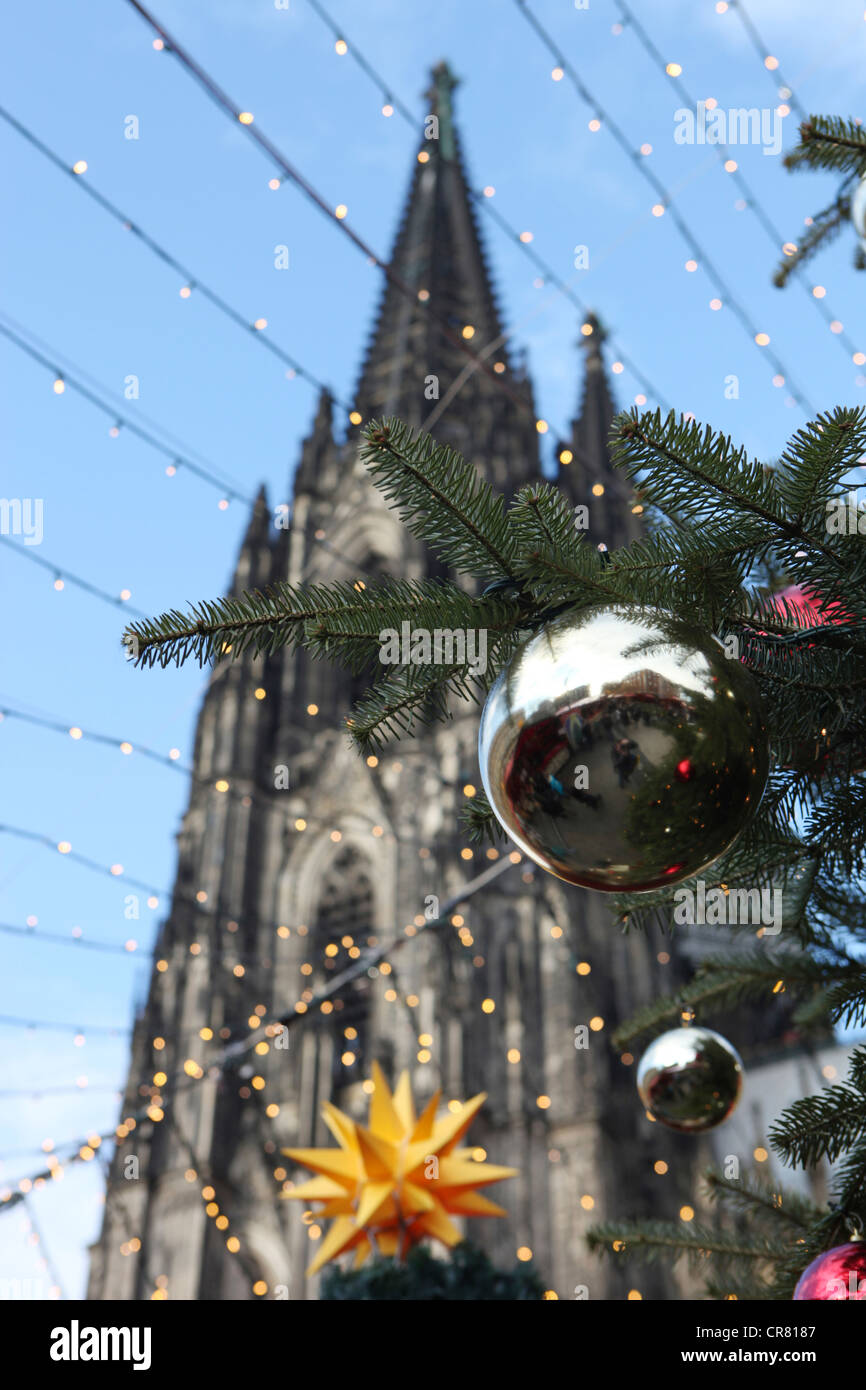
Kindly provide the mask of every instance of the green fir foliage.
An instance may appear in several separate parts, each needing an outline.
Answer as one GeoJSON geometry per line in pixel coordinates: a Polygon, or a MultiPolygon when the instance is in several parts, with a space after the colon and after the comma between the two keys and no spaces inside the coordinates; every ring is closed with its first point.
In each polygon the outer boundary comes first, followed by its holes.
{"type": "MultiPolygon", "coordinates": [[[[209,662],[297,650],[369,676],[369,686],[347,718],[347,732],[362,753],[413,734],[420,724],[450,717],[456,700],[481,700],[520,641],[563,608],[624,603],[656,607],[711,632],[752,672],[760,690],[773,756],[771,777],[759,811],[731,850],[703,876],[724,891],[770,887],[782,890],[784,932],[757,938],[731,927],[739,948],[705,959],[678,995],[656,1001],[616,1030],[614,1046],[648,1038],[692,1008],[703,1020],[747,1002],[758,1008],[785,991],[802,1035],[825,1036],[831,1023],[866,1024],[866,783],[856,774],[866,767],[866,543],[857,528],[828,525],[828,515],[845,498],[846,480],[866,449],[866,411],[839,407],[802,427],[772,466],[751,458],[726,435],[672,414],[625,412],[611,426],[612,460],[633,483],[653,524],[647,535],[603,559],[576,528],[567,500],[549,483],[525,487],[509,500],[497,494],[470,461],[392,419],[367,425],[361,456],[373,482],[410,531],[426,543],[448,572],[448,578],[276,586],[266,591],[234,595],[130,625],[123,639],[138,666],[209,662]],[[413,628],[487,631],[487,670],[449,660],[382,664],[381,634],[408,621],[413,628]],[[786,584],[796,584],[818,604],[818,625],[775,596],[786,584]]],[[[689,1260],[706,1297],[787,1298],[807,1261],[843,1235],[846,1214],[866,1219],[866,1053],[860,1051],[847,1081],[790,1106],[773,1129],[773,1145],[786,1163],[802,1167],[823,1158],[840,1162],[830,1213],[741,1179],[709,1178],[714,1219],[698,1223],[609,1223],[593,1230],[589,1243],[600,1252],[689,1260]]],[[[381,1261],[353,1275],[331,1275],[326,1298],[539,1297],[529,1270],[499,1276],[463,1247],[447,1262],[415,1252],[404,1267],[381,1261]]],[[[669,889],[614,901],[621,930],[671,928],[677,890],[669,889]]],[[[848,169],[866,167],[866,135],[830,125],[820,149],[848,169]]],[[[463,807],[463,825],[478,842],[500,833],[485,797],[478,794],[463,807]]]]}
{"type": "Polygon", "coordinates": [[[413,1247],[404,1263],[391,1258],[374,1259],[357,1271],[344,1271],[332,1265],[324,1275],[320,1297],[330,1301],[538,1301],[544,1297],[544,1285],[531,1263],[519,1264],[511,1271],[496,1270],[482,1250],[465,1240],[458,1245],[444,1258],[437,1258],[422,1246],[413,1247]]]}

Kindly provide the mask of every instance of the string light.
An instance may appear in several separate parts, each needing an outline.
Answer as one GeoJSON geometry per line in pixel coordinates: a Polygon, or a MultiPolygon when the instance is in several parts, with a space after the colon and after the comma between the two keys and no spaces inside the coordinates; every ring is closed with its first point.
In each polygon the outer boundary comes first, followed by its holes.
{"type": "MultiPolygon", "coordinates": [[[[325,989],[324,995],[319,995],[317,1003],[323,1000],[336,987],[345,987],[353,977],[369,970],[372,962],[381,962],[379,969],[383,975],[391,972],[391,967],[382,957],[402,945],[402,938],[397,937],[387,945],[369,951],[360,966],[356,968],[350,977],[342,976],[340,980],[325,989]]],[[[455,904],[470,898],[486,884],[489,878],[497,876],[505,870],[510,860],[504,860],[499,865],[486,870],[463,887],[457,893],[442,909],[442,917],[431,922],[423,921],[426,930],[436,926],[440,920],[445,920],[455,904]]],[[[3,1022],[16,1023],[20,1026],[31,1027],[58,1027],[65,1030],[65,1025],[54,1022],[41,1022],[37,1020],[3,1019],[3,1022]]],[[[89,1028],[89,1032],[116,1034],[126,1030],[98,1024],[89,1028]]],[[[22,835],[30,840],[41,840],[44,838],[29,831],[18,831],[4,825],[0,830],[22,835]]],[[[405,1001],[409,1008],[416,1008],[420,1001],[417,994],[408,994],[405,1001]]],[[[283,1018],[268,1024],[268,1029],[280,1029],[288,1025],[288,1019],[283,1018]]],[[[193,941],[189,948],[193,955],[198,955],[202,948],[198,942],[193,941]]],[[[356,947],[349,947],[349,954],[354,959],[359,959],[360,953],[356,947]]],[[[63,852],[71,852],[71,845],[65,840],[58,847],[63,852]]],[[[494,1006],[491,998],[485,1001],[485,1012],[492,1012],[494,1006]]],[[[86,860],[79,856],[79,860],[90,867],[100,867],[93,864],[92,860],[86,860]]],[[[235,966],[235,974],[243,974],[243,966],[235,966]]],[[[154,1048],[164,1044],[164,1040],[154,1040],[154,1048]]],[[[311,972],[312,966],[302,966],[302,972],[311,972]]],[[[157,970],[162,966],[167,966],[167,962],[157,962],[157,970]]],[[[303,927],[299,927],[299,933],[303,933],[303,927]]],[[[135,884],[137,880],[128,880],[135,884]]]]}
{"type": "MultiPolygon", "coordinates": [[[[56,590],[63,591],[65,580],[95,597],[114,606],[124,606],[124,602],[119,595],[113,595],[83,579],[47,560],[35,553],[33,548],[18,544],[9,537],[0,534],[0,542],[10,546],[15,553],[48,570],[55,575],[54,586],[56,590]]],[[[146,617],[145,613],[131,606],[126,606],[126,611],[140,618],[146,617]]]]}
{"type": "MultiPolygon", "coordinates": [[[[571,64],[564,64],[566,73],[581,99],[604,117],[605,124],[618,144],[659,196],[659,201],[652,208],[653,216],[661,216],[667,210],[679,232],[695,251],[699,249],[696,239],[678,211],[671,207],[672,198],[654,172],[650,163],[639,156],[618,125],[590,93],[571,64]]],[[[694,257],[702,263],[723,292],[726,298],[736,308],[738,320],[747,328],[753,338],[756,330],[751,327],[748,311],[735,299],[726,282],[702,249],[700,255],[694,257]]],[[[518,9],[550,52],[557,56],[556,46],[550,34],[538,19],[525,0],[516,0],[518,9]]],[[[621,0],[620,7],[643,44],[665,70],[668,66],[663,60],[625,2],[621,0]]],[[[802,392],[792,388],[794,397],[805,410],[813,414],[813,408],[802,392]]],[[[670,76],[670,80],[679,84],[679,77],[670,76]]],[[[775,236],[775,245],[781,244],[781,237],[775,236]]],[[[781,362],[775,356],[774,363],[781,368],[781,362]]],[[[690,106],[695,103],[689,98],[690,106]]]]}
{"type": "MultiPolygon", "coordinates": [[[[54,390],[57,390],[57,380],[62,381],[98,409],[108,414],[115,422],[118,418],[129,431],[158,451],[173,458],[173,469],[180,463],[189,471],[212,486],[225,490],[226,482],[216,477],[213,471],[197,463],[188,456],[178,457],[175,452],[148,430],[127,416],[118,416],[116,406],[108,403],[79,379],[83,375],[80,371],[75,374],[66,372],[64,377],[57,377],[54,390]]],[[[0,333],[33,360],[48,370],[52,370],[50,360],[4,324],[0,323],[0,333]]],[[[253,506],[254,499],[243,494],[239,487],[233,487],[230,495],[253,506]]]]}
{"type": "MultiPolygon", "coordinates": [[[[782,243],[783,238],[749,184],[739,170],[736,161],[730,157],[725,145],[717,145],[715,152],[727,172],[733,176],[743,196],[736,205],[737,210],[751,209],[764,231],[775,247],[782,243]]],[[[694,97],[680,80],[681,69],[678,64],[666,64],[641,23],[635,17],[625,0],[620,0],[620,6],[650,58],[663,67],[678,94],[691,108],[696,109],[694,97]]],[[[778,68],[778,62],[763,46],[750,20],[738,2],[736,8],[741,11],[741,19],[752,39],[763,52],[764,66],[771,72],[778,68]]],[[[841,340],[842,326],[834,329],[833,324],[840,322],[829,309],[818,307],[830,330],[838,335],[844,351],[849,354],[856,346],[848,339],[841,340]]],[[[754,334],[741,306],[737,306],[738,318],[754,334]]],[[[803,396],[794,391],[794,396],[800,405],[813,409],[803,396]]],[[[796,277],[806,293],[808,288],[799,271],[795,268],[796,277]]],[[[791,89],[786,84],[781,89],[786,98],[792,97],[791,89]]],[[[779,107],[779,114],[787,113],[789,107],[779,107]]],[[[717,103],[713,99],[712,106],[707,102],[708,109],[713,109],[717,103]]],[[[806,119],[806,113],[800,110],[801,119],[806,119]]],[[[726,298],[733,300],[729,291],[726,298]]]]}
{"type": "MultiPolygon", "coordinates": [[[[769,74],[776,74],[772,79],[774,88],[778,90],[777,84],[781,82],[781,92],[796,110],[800,120],[807,119],[807,113],[795,96],[790,83],[785,80],[781,72],[778,59],[770,53],[745,8],[743,0],[738,0],[734,7],[752,44],[762,61],[763,66],[769,74]]],[[[716,5],[716,12],[720,14],[727,12],[728,4],[716,5]]]]}
{"type": "MultiPolygon", "coordinates": [[[[92,186],[89,181],[76,180],[78,187],[104,211],[135,237],[162,262],[170,267],[183,278],[184,283],[179,292],[182,299],[189,299],[194,288],[236,326],[248,331],[250,318],[231,306],[218,294],[196,277],[161,244],[147,233],[110,200],[92,186]]],[[[294,375],[301,377],[318,391],[326,390],[337,404],[344,404],[338,393],[307,369],[291,354],[270,339],[259,339],[270,353],[286,364],[294,375]]],[[[0,107],[0,117],[56,168],[71,177],[71,169],[61,158],[7,111],[0,107]]],[[[268,185],[272,190],[279,189],[283,180],[273,176],[268,185]]]]}
{"type": "MultiPolygon", "coordinates": [[[[12,1027],[20,1027],[29,1030],[52,1031],[67,1032],[77,1036],[80,1032],[80,1025],[76,1025],[60,1022],[56,1020],[41,1020],[9,1015],[0,1015],[0,1024],[12,1027]]],[[[132,1031],[129,1027],[91,1024],[84,1031],[88,1034],[98,1034],[114,1037],[129,1035],[132,1031]]]]}
{"type": "MultiPolygon", "coordinates": [[[[137,1120],[147,1116],[154,1124],[166,1117],[165,1102],[161,1101],[160,1105],[150,1104],[136,1115],[129,1116],[123,1124],[101,1135],[89,1134],[87,1144],[77,1145],[77,1153],[71,1155],[66,1162],[89,1161],[103,1139],[115,1137],[123,1140],[136,1125],[137,1120]]],[[[7,1209],[23,1198],[23,1193],[48,1176],[57,1179],[63,1177],[63,1169],[53,1153],[49,1160],[50,1168],[44,1173],[22,1180],[17,1194],[9,1189],[0,1194],[0,1209],[7,1209]]],[[[454,902],[470,897],[485,884],[490,875],[488,871],[462,888],[457,898],[445,905],[444,912],[450,911],[454,902]]],[[[307,1012],[307,1004],[299,1001],[291,1015],[268,1026],[268,1031],[275,1028],[284,1029],[307,1012]]],[[[382,962],[380,968],[383,975],[389,973],[390,965],[380,958],[385,949],[392,950],[401,945],[397,937],[387,948],[381,948],[374,956],[382,962]]],[[[199,1079],[203,1072],[197,1063],[189,1063],[184,1067],[187,1081],[199,1079]]],[[[172,1086],[172,1078],[163,1072],[158,1074],[160,1087],[172,1086]]],[[[420,1003],[418,995],[406,995],[405,1002],[409,1007],[416,1007],[420,1003]]],[[[279,1113],[279,1106],[269,1104],[266,1113],[270,1119],[279,1113]]],[[[461,1103],[452,1101],[448,1108],[454,1113],[459,1113],[462,1108],[461,1103]]],[[[223,1230],[229,1225],[227,1218],[218,1216],[216,1223],[223,1230]]],[[[202,1197],[212,1201],[214,1194],[213,1188],[205,1188],[202,1197]]],[[[345,987],[351,980],[343,978],[329,988],[345,987]]],[[[368,968],[366,959],[353,973],[359,975],[368,968]]],[[[253,1087],[262,1089],[264,1078],[253,1078],[253,1087]]],[[[195,1181],[195,1170],[188,1169],[185,1175],[188,1181],[195,1181]]],[[[217,1072],[226,1053],[224,1049],[217,1063],[217,1072]]],[[[177,1128],[176,1119],[169,1113],[169,1123],[177,1128]]],[[[185,1084],[178,1074],[176,1090],[185,1084]]],[[[164,1039],[154,1039],[154,1046],[164,1045],[164,1039]]],[[[419,1041],[427,1042],[429,1035],[419,1035],[419,1041]]],[[[385,995],[396,997],[396,991],[388,990],[385,995]]],[[[185,1146],[192,1152],[188,1141],[184,1140],[185,1146]]],[[[86,1079],[80,1077],[79,1084],[86,1083],[86,1079]]],[[[364,1082],[364,1089],[369,1091],[368,1083],[364,1082]]],[[[137,1248],[129,1241],[129,1249],[137,1248]]],[[[199,1170],[203,1166],[195,1159],[199,1170]]],[[[356,1031],[347,1029],[346,1034],[356,1031]]]]}
{"type": "MultiPolygon", "coordinates": [[[[327,203],[261,133],[252,128],[249,133],[281,167],[286,178],[291,179],[322,212],[330,213],[327,203]]],[[[232,114],[231,102],[200,65],[194,62],[182,47],[171,38],[170,49],[187,71],[227,113],[232,114]]],[[[411,296],[415,293],[388,264],[384,259],[376,255],[357,233],[345,226],[345,230],[357,248],[366,255],[368,262],[379,267],[389,282],[402,294],[411,296]]],[[[452,334],[447,317],[442,314],[435,314],[445,337],[458,343],[480,369],[489,372],[486,362],[452,334]]],[[[388,90],[377,76],[369,63],[353,46],[353,53],[359,63],[384,92],[388,90]]],[[[529,406],[522,394],[513,391],[503,382],[503,387],[520,410],[529,406]]],[[[154,19],[140,0],[136,0],[136,9],[152,28],[159,29],[154,19]]],[[[568,292],[559,278],[552,273],[547,276],[558,290],[567,294],[575,302],[579,302],[572,292],[568,292]]],[[[319,0],[309,1],[327,24],[331,22],[319,0]]],[[[409,122],[414,124],[413,119],[403,103],[394,103],[409,122]]],[[[630,365],[630,369],[647,389],[652,389],[642,374],[630,365]]],[[[532,233],[520,233],[520,241],[526,244],[532,240],[532,233]]],[[[420,163],[427,162],[429,154],[423,149],[419,154],[420,163]]],[[[669,405],[657,391],[652,392],[667,409],[669,405]]],[[[620,351],[619,356],[627,362],[625,355],[620,351]]],[[[505,220],[498,216],[499,225],[505,220]]]]}
{"type": "MultiPolygon", "coordinates": [[[[545,1099],[543,1098],[539,1098],[539,1100],[538,1104],[541,1104],[541,1099],[545,1099]]],[[[129,749],[129,752],[133,751],[131,750],[133,749],[129,749]]],[[[256,327],[259,327],[259,325],[256,325],[256,327]]],[[[545,425],[545,431],[546,429],[546,423],[545,425]]],[[[249,119],[252,120],[252,118],[249,119]]],[[[126,749],[123,750],[126,751],[126,749]]],[[[621,371],[621,366],[620,369],[621,371]]],[[[549,1100],[548,1103],[549,1105],[549,1100]]]]}

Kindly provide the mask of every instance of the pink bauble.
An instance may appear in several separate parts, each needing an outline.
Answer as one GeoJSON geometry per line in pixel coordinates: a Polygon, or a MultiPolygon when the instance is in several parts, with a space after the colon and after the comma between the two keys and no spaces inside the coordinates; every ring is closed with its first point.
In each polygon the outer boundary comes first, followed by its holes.
{"type": "Polygon", "coordinates": [[[866,1300],[866,1241],[859,1240],[846,1243],[821,1254],[808,1265],[799,1279],[793,1296],[795,1301],[829,1301],[866,1300]]]}

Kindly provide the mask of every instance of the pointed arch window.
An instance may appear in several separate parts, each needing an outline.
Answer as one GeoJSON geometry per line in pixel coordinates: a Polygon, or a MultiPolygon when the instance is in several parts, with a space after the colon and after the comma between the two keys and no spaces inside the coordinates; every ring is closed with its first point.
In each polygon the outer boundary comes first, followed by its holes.
{"type": "MultiPolygon", "coordinates": [[[[363,950],[373,929],[374,897],[370,866],[358,850],[347,846],[333,860],[323,880],[315,929],[315,957],[319,965],[319,978],[327,980],[336,976],[352,964],[353,958],[349,953],[354,947],[363,950]]],[[[331,1088],[334,1092],[363,1078],[369,1062],[369,981],[364,975],[346,988],[333,1002],[333,1011],[320,1016],[322,1029],[330,1029],[332,1038],[331,1088]]]]}

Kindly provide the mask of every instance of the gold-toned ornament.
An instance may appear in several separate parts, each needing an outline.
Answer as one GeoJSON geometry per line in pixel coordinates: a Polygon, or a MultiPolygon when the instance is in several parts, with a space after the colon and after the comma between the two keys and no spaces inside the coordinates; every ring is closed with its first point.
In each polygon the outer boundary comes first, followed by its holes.
{"type": "Polygon", "coordinates": [[[416,1119],[408,1071],[402,1074],[393,1095],[378,1064],[374,1063],[368,1127],[361,1126],[331,1103],[324,1102],[321,1115],[340,1147],[328,1149],[283,1149],[284,1154],[320,1175],[285,1194],[291,1199],[325,1202],[319,1217],[335,1218],[308,1273],[316,1273],[325,1263],[350,1250],[355,1250],[354,1268],[360,1267],[372,1251],[398,1257],[427,1236],[452,1247],[463,1238],[451,1217],[504,1216],[507,1212],[474,1189],[517,1175],[519,1170],[472,1160],[473,1149],[457,1147],[487,1096],[484,1092],[463,1104],[458,1112],[435,1118],[442,1092],[437,1091],[416,1119]]]}
{"type": "Polygon", "coordinates": [[[667,1127],[680,1132],[701,1133],[720,1125],[729,1117],[738,1104],[742,1088],[743,1066],[736,1049],[719,1033],[703,1027],[687,1026],[669,1030],[655,1039],[641,1057],[637,1075],[638,1091],[645,1107],[653,1117],[667,1127]]]}
{"type": "Polygon", "coordinates": [[[716,639],[659,611],[616,605],[564,613],[526,641],[494,684],[484,707],[479,734],[479,760],[485,792],[499,821],[520,849],[548,871],[573,884],[602,891],[642,892],[683,881],[708,867],[731,846],[760,802],[768,771],[768,749],[755,682],[748,671],[716,639]]]}

